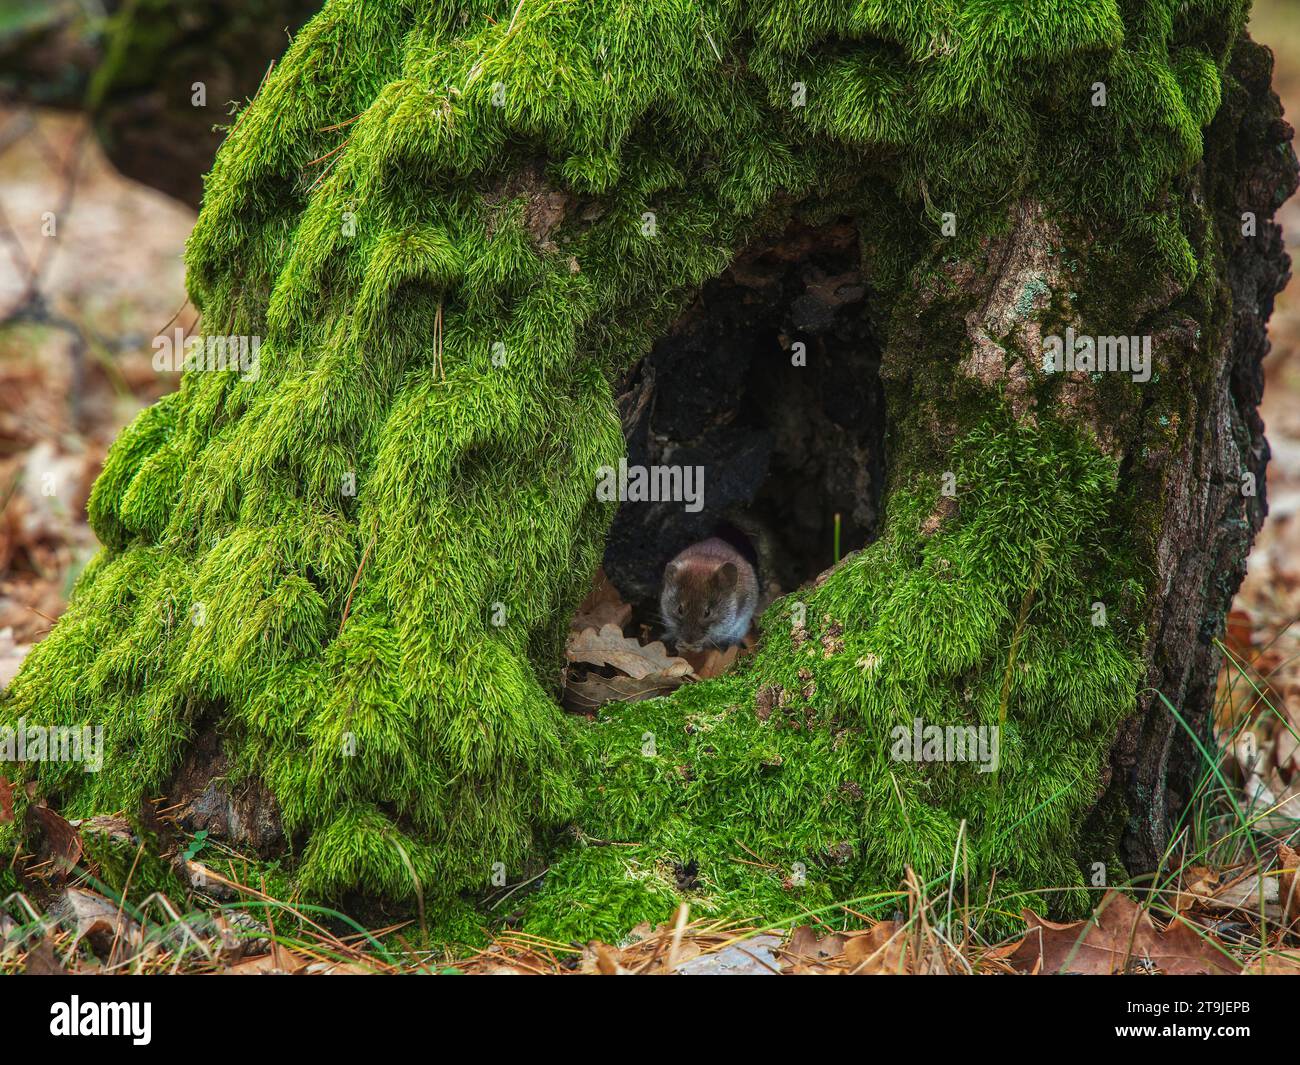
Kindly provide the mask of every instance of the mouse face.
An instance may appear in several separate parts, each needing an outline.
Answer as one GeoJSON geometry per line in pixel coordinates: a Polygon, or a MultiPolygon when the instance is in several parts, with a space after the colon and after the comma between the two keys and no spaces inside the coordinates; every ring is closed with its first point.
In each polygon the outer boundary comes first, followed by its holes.
{"type": "Polygon", "coordinates": [[[674,560],[666,570],[661,599],[661,609],[668,634],[680,650],[698,651],[710,646],[725,646],[734,640],[733,634],[737,621],[737,585],[739,576],[737,567],[733,562],[713,563],[674,560]]]}

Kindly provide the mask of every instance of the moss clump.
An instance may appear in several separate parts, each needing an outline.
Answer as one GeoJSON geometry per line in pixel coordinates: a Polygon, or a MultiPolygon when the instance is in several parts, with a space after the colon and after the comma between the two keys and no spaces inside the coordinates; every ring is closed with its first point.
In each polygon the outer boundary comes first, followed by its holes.
{"type": "MultiPolygon", "coordinates": [[[[954,209],[964,250],[1001,223],[1006,199],[1029,191],[1054,210],[1138,224],[1195,159],[1245,3],[1196,2],[894,3],[328,0],[240,118],[217,157],[188,253],[190,292],[210,335],[261,338],[256,373],[188,372],[179,391],[142,414],[113,446],[89,508],[104,550],[81,579],[67,614],[27,661],[0,714],[106,726],[105,772],[41,765],[39,786],[71,816],[135,806],[164,787],[196,730],[217,723],[237,771],[265,781],[304,850],[298,878],[308,894],[448,895],[535,868],[557,830],[577,816],[588,834],[643,844],[633,890],[622,849],[565,856],[535,908],[539,928],[563,924],[558,892],[591,889],[624,920],[666,905],[662,860],[699,861],[704,892],[762,908],[786,899],[769,875],[735,866],[736,839],[774,864],[805,862],[812,898],[895,882],[905,862],[930,875],[948,864],[963,817],[982,861],[1027,885],[1074,882],[1069,829],[1091,796],[1107,728],[1133,698],[1136,633],[1089,628],[1088,598],[1132,593],[1131,578],[1097,554],[1116,484],[1093,443],[1058,429],[991,423],[966,440],[959,517],[922,539],[936,480],[908,460],[892,464],[887,536],[808,597],[810,645],[794,648],[775,608],[762,655],[745,675],[659,703],[617,710],[592,729],[570,723],[552,701],[565,622],[599,556],[611,509],[593,498],[594,473],[623,452],[610,381],[645,350],[687,298],[749,241],[797,213],[854,217],[882,307],[904,289],[939,278],[928,219],[954,209]],[[1003,766],[997,777],[890,764],[877,730],[911,716],[1003,724],[1003,766]],[[793,693],[815,685],[799,729],[753,720],[752,691],[773,684],[793,693]],[[816,649],[831,619],[843,626],[844,650],[824,658],[816,649]],[[643,731],[659,737],[658,758],[638,754],[643,731]],[[1093,83],[1108,85],[1107,106],[1092,106],[1093,83]]],[[[956,361],[947,331],[915,351],[918,366],[956,361]]]]}
{"type": "MultiPolygon", "coordinates": [[[[117,900],[128,892],[131,900],[137,902],[157,892],[173,900],[184,900],[188,894],[188,887],[172,862],[163,856],[157,838],[145,832],[142,841],[85,829],[79,833],[83,849],[82,863],[90,874],[89,885],[117,900]]],[[[137,834],[141,831],[138,825],[132,827],[137,834]]]]}

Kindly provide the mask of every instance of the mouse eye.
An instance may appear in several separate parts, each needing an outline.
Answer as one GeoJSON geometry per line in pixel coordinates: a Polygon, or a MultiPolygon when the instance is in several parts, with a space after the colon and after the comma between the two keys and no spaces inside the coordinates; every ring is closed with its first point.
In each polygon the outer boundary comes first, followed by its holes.
{"type": "Polygon", "coordinates": [[[711,613],[711,607],[706,606],[703,611],[703,617],[709,617],[711,613]]]}
{"type": "Polygon", "coordinates": [[[677,608],[677,615],[680,617],[685,615],[685,609],[684,605],[679,604],[677,608]]]}

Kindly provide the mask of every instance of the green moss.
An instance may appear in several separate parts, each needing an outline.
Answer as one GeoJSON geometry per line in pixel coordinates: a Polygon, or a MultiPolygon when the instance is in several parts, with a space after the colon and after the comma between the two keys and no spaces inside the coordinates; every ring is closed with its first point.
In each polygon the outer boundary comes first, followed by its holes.
{"type": "MultiPolygon", "coordinates": [[[[91,875],[90,886],[117,900],[126,892],[131,901],[136,903],[156,892],[179,902],[187,897],[188,889],[171,863],[162,857],[156,839],[146,834],[142,843],[101,832],[83,830],[80,834],[84,854],[82,862],[91,875]]],[[[136,833],[140,831],[139,826],[133,826],[136,833]]]]}
{"type": "Polygon", "coordinates": [[[19,846],[18,834],[14,822],[0,823],[0,889],[2,898],[18,888],[18,881],[14,857],[19,846]]]}
{"type": "Polygon", "coordinates": [[[1185,221],[1164,198],[1195,162],[1245,3],[1041,3],[623,2],[328,0],[244,112],[218,155],[188,251],[190,293],[210,333],[262,337],[258,374],[188,373],[179,391],[141,415],[112,448],[89,507],[105,550],[82,578],[67,614],[27,661],[0,714],[106,726],[106,771],[39,766],[40,789],[73,815],[133,807],[165,786],[199,723],[217,720],[238,770],[268,783],[303,851],[298,880],[309,893],[441,897],[540,869],[556,831],[576,819],[589,842],[563,853],[533,907],[535,925],[566,936],[668,913],[677,885],[670,866],[697,861],[705,909],[772,913],[895,885],[906,864],[928,878],[948,869],[963,819],[977,867],[1028,888],[1081,883],[1072,848],[1114,720],[1132,706],[1141,635],[1131,611],[1093,629],[1091,602],[1140,603],[1139,552],[1121,541],[1123,496],[1097,444],[1062,426],[989,419],[994,397],[953,390],[965,442],[956,454],[916,410],[893,440],[886,535],[808,596],[810,643],[792,648],[784,602],[767,614],[764,650],[744,674],[659,702],[610,710],[595,727],[569,721],[553,702],[565,622],[599,558],[610,511],[591,491],[595,470],[623,453],[611,384],[746,242],[777,231],[791,215],[854,217],[882,324],[902,302],[915,311],[906,374],[951,373],[965,340],[960,316],[910,299],[952,285],[939,264],[1005,226],[1008,199],[1029,193],[1060,215],[1098,216],[1150,242],[1155,272],[1195,272],[1185,221]],[[1001,772],[892,763],[880,731],[911,718],[1003,726],[1001,772]],[[754,691],[774,685],[799,693],[800,728],[754,718],[754,691]],[[923,537],[941,471],[959,460],[959,514],[923,537]],[[844,627],[842,651],[823,658],[819,640],[831,619],[844,627]],[[947,209],[959,216],[956,243],[935,238],[933,219],[947,209]],[[807,870],[804,885],[783,886],[796,861],[807,870]],[[1107,83],[1107,106],[1090,103],[1096,81],[1107,83]],[[660,754],[639,753],[649,730],[660,754]]]}

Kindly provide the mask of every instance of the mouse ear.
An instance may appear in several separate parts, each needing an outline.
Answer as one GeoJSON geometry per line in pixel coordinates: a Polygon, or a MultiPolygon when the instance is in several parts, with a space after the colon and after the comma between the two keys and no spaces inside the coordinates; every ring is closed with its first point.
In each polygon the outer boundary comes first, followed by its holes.
{"type": "Polygon", "coordinates": [[[665,579],[671,579],[676,577],[685,564],[679,559],[675,558],[666,564],[664,571],[665,579]]]}
{"type": "Polygon", "coordinates": [[[714,578],[714,585],[721,590],[728,591],[736,586],[738,578],[738,571],[736,565],[731,562],[726,562],[716,570],[714,578]]]}

